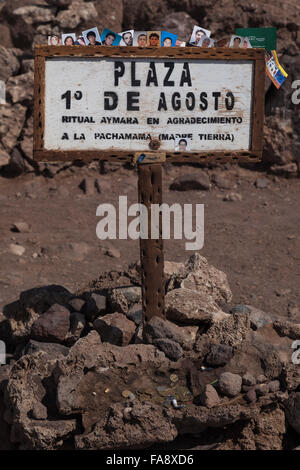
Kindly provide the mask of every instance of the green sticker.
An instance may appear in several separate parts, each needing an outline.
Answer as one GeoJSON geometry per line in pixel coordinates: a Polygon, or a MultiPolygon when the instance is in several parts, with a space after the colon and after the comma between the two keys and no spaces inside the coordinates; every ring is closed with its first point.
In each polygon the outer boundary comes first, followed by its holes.
{"type": "Polygon", "coordinates": [[[276,50],[276,28],[272,27],[268,27],[264,28],[236,28],[236,35],[248,37],[252,47],[255,48],[264,48],[267,50],[276,50]]]}

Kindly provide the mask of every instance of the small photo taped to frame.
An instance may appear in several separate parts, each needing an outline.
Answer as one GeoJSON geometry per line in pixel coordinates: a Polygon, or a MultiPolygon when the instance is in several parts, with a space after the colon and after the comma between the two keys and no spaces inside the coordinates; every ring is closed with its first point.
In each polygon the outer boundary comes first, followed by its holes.
{"type": "Polygon", "coordinates": [[[214,40],[208,37],[204,36],[203,36],[200,41],[199,40],[198,46],[204,48],[209,48],[214,47],[214,40]]]}
{"type": "Polygon", "coordinates": [[[79,36],[76,40],[74,44],[76,45],[85,46],[86,46],[86,44],[83,36],[79,36]]]}
{"type": "Polygon", "coordinates": [[[119,44],[121,46],[133,46],[133,42],[134,30],[129,30],[119,33],[119,34],[121,37],[122,38],[119,44]]]}
{"type": "Polygon", "coordinates": [[[71,46],[75,45],[76,40],[76,36],[75,33],[68,33],[66,34],[62,34],[62,44],[67,46],[71,46]]]}
{"type": "Polygon", "coordinates": [[[146,47],[147,45],[147,31],[134,31],[133,45],[139,47],[146,47]]]}
{"type": "Polygon", "coordinates": [[[98,28],[97,27],[93,27],[88,30],[83,31],[82,34],[85,44],[89,46],[92,45],[100,45],[102,44],[98,28]]]}
{"type": "Polygon", "coordinates": [[[211,31],[198,26],[194,26],[191,37],[190,36],[189,44],[193,46],[197,46],[199,42],[204,36],[209,37],[210,37],[211,33],[211,31]]]}
{"type": "Polygon", "coordinates": [[[60,36],[56,35],[50,35],[52,36],[48,36],[48,45],[54,45],[52,46],[60,45],[62,44],[62,40],[60,36]]]}
{"type": "Polygon", "coordinates": [[[184,137],[180,137],[175,139],[175,152],[182,152],[182,153],[186,152],[190,152],[190,144],[191,142],[189,138],[184,137]]]}
{"type": "Polygon", "coordinates": [[[150,47],[160,47],[161,33],[160,31],[148,31],[147,34],[147,46],[150,47]]]}
{"type": "Polygon", "coordinates": [[[112,31],[106,28],[105,27],[101,35],[101,40],[103,45],[106,46],[118,46],[122,38],[119,34],[112,31]]]}
{"type": "Polygon", "coordinates": [[[244,38],[240,36],[234,35],[232,35],[229,44],[229,48],[242,48],[243,46],[243,42],[244,38]]]}
{"type": "Polygon", "coordinates": [[[245,48],[252,48],[252,46],[248,37],[243,37],[242,46],[240,47],[245,48]]]}
{"type": "Polygon", "coordinates": [[[161,46],[164,47],[174,47],[176,44],[177,39],[177,35],[170,33],[166,31],[162,31],[161,34],[161,46]]]}

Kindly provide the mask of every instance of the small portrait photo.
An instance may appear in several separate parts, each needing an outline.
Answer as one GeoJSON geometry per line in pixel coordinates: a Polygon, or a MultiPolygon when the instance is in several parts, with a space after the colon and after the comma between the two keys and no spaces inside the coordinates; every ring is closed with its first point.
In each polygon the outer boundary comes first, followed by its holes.
{"type": "Polygon", "coordinates": [[[130,30],[119,33],[119,34],[122,38],[119,44],[121,46],[133,46],[133,42],[134,30],[130,30]]]}
{"type": "Polygon", "coordinates": [[[245,48],[252,48],[252,46],[248,37],[243,37],[242,40],[242,46],[240,47],[245,48]]]}
{"type": "Polygon", "coordinates": [[[147,34],[147,46],[150,47],[160,47],[160,43],[161,33],[160,31],[148,31],[147,34]]]}
{"type": "Polygon", "coordinates": [[[122,36],[106,28],[105,27],[101,35],[101,40],[103,45],[106,46],[118,46],[122,38],[122,36]]]}
{"type": "Polygon", "coordinates": [[[164,47],[174,47],[176,44],[177,39],[177,35],[170,33],[166,31],[162,31],[161,34],[161,46],[164,47]]]}
{"type": "Polygon", "coordinates": [[[202,38],[204,36],[210,37],[211,33],[211,31],[198,26],[194,26],[191,37],[190,38],[189,44],[195,46],[197,46],[199,42],[202,38]]]}
{"type": "Polygon", "coordinates": [[[85,46],[86,44],[83,36],[79,36],[76,40],[74,44],[77,45],[85,46]]]}
{"type": "Polygon", "coordinates": [[[70,33],[66,34],[62,34],[62,44],[67,46],[71,46],[75,45],[76,37],[75,33],[70,33]]]}
{"type": "Polygon", "coordinates": [[[57,35],[51,35],[53,36],[48,36],[48,45],[61,45],[62,42],[61,37],[60,37],[57,35]]]}
{"type": "Polygon", "coordinates": [[[190,139],[188,138],[176,138],[175,141],[175,151],[178,152],[189,152],[190,150],[190,139]]]}
{"type": "Polygon", "coordinates": [[[206,36],[203,36],[200,41],[199,40],[198,46],[205,48],[215,47],[214,46],[214,40],[206,36]]]}
{"type": "Polygon", "coordinates": [[[217,47],[224,48],[229,47],[230,38],[224,38],[222,39],[221,39],[216,42],[215,41],[215,46],[217,47]]]}
{"type": "Polygon", "coordinates": [[[229,47],[232,48],[239,48],[243,47],[243,40],[244,38],[240,36],[232,35],[229,43],[229,47]]]}
{"type": "Polygon", "coordinates": [[[186,46],[186,42],[178,40],[176,40],[175,46],[178,47],[184,47],[186,46]]]}
{"type": "Polygon", "coordinates": [[[134,31],[133,45],[135,46],[142,47],[146,47],[147,45],[147,32],[145,31],[134,31]]]}
{"type": "Polygon", "coordinates": [[[96,27],[83,31],[82,34],[83,38],[86,45],[102,45],[100,35],[97,27],[96,27]]]}

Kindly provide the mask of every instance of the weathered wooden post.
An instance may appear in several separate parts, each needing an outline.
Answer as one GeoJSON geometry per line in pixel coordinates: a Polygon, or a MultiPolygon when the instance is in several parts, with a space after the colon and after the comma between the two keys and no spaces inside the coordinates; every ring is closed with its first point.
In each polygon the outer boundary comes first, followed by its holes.
{"type": "Polygon", "coordinates": [[[138,164],[138,182],[139,200],[148,210],[148,239],[140,238],[140,252],[142,271],[142,285],[144,318],[148,321],[153,315],[164,316],[164,262],[161,214],[159,237],[151,239],[151,204],[162,204],[162,162],[257,161],[261,158],[263,133],[265,62],[263,49],[239,49],[188,47],[167,47],[157,48],[86,46],[36,46],[35,54],[34,159],[41,161],[70,161],[78,159],[85,161],[100,159],[119,162],[134,161],[138,164]],[[184,141],[185,147],[174,147],[178,139],[184,141]]]}

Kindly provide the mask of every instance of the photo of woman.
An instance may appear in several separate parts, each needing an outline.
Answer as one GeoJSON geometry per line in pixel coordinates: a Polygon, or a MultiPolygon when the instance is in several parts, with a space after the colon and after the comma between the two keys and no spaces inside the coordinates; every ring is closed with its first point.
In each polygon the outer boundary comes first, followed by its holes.
{"type": "Polygon", "coordinates": [[[71,46],[75,45],[76,37],[75,33],[71,33],[67,34],[62,34],[62,44],[67,46],[71,46]]]}

